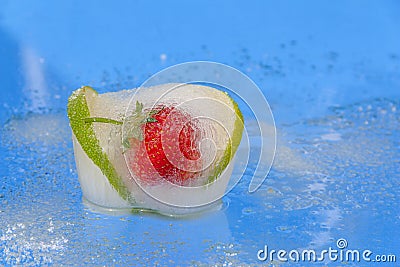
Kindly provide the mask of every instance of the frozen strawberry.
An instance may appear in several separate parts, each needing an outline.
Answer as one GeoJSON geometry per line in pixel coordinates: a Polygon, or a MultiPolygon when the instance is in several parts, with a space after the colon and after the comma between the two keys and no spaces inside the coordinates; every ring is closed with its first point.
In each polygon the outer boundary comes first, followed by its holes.
{"type": "Polygon", "coordinates": [[[138,102],[134,118],[130,124],[132,136],[129,138],[130,148],[135,152],[130,159],[129,166],[134,174],[142,181],[152,184],[156,183],[163,179],[167,180],[174,184],[183,185],[190,179],[197,176],[201,167],[199,144],[201,131],[195,120],[182,110],[173,106],[159,106],[147,111],[142,110],[143,106],[138,102]]]}

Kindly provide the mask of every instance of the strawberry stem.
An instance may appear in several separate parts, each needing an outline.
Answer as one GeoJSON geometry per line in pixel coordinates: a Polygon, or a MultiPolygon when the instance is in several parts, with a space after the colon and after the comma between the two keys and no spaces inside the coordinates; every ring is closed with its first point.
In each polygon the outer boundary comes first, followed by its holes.
{"type": "Polygon", "coordinates": [[[89,118],[84,118],[85,123],[91,123],[95,122],[104,123],[108,123],[118,125],[122,125],[123,123],[123,122],[107,118],[97,117],[87,117],[89,118]]]}
{"type": "Polygon", "coordinates": [[[126,133],[125,137],[122,143],[123,147],[123,153],[130,148],[130,139],[134,138],[140,141],[143,141],[143,134],[141,126],[142,124],[157,122],[157,121],[153,116],[161,111],[158,109],[152,110],[148,112],[143,112],[143,104],[136,100],[136,105],[135,110],[132,115],[126,117],[125,121],[119,121],[108,118],[98,117],[90,117],[84,118],[84,123],[105,123],[117,125],[123,125],[125,122],[126,133]]]}

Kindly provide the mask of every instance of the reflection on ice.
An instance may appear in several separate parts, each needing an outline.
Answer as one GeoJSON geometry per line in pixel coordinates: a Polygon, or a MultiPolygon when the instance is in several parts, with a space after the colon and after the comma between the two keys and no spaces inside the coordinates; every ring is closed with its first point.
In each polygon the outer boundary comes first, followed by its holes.
{"type": "Polygon", "coordinates": [[[338,133],[332,132],[334,133],[329,133],[321,135],[321,139],[324,140],[333,141],[337,141],[341,140],[341,135],[338,133]]]}
{"type": "Polygon", "coordinates": [[[46,81],[44,76],[44,72],[43,67],[44,59],[39,57],[35,51],[30,47],[25,47],[22,51],[22,60],[24,69],[25,79],[25,86],[24,90],[28,103],[27,110],[32,111],[38,111],[49,106],[46,100],[48,96],[46,81]]]}
{"type": "Polygon", "coordinates": [[[309,247],[316,249],[325,249],[330,246],[335,245],[331,242],[339,237],[333,232],[331,230],[339,226],[338,224],[342,218],[342,215],[340,210],[337,206],[332,209],[322,210],[315,213],[320,219],[319,225],[321,229],[311,233],[311,240],[309,243],[309,247]]]}

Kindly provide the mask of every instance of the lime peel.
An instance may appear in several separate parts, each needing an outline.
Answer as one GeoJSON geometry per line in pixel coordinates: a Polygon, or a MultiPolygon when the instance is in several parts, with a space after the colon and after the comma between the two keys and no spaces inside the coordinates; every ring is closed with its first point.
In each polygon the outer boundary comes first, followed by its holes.
{"type": "Polygon", "coordinates": [[[243,116],[239,108],[237,103],[230,97],[228,93],[224,92],[229,98],[233,106],[233,108],[237,117],[235,121],[233,131],[232,138],[228,140],[226,148],[222,157],[220,161],[216,166],[214,172],[208,177],[207,183],[211,183],[215,181],[221,174],[226,168],[232,159],[236,152],[241,141],[244,127],[244,121],[243,116]]]}
{"type": "Polygon", "coordinates": [[[103,152],[98,139],[96,137],[92,123],[87,123],[88,118],[92,118],[91,117],[87,101],[87,97],[91,95],[93,96],[97,96],[97,92],[88,86],[84,86],[73,93],[70,97],[68,102],[67,113],[70,121],[70,125],[73,132],[79,143],[84,151],[93,162],[96,165],[100,168],[101,172],[105,175],[112,186],[124,200],[131,202],[132,196],[108,158],[107,154],[103,152]]]}

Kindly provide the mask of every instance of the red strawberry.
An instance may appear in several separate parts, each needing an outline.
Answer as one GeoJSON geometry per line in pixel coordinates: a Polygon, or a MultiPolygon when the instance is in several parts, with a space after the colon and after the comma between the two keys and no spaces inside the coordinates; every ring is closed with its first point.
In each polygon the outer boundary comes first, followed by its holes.
{"type": "Polygon", "coordinates": [[[173,183],[180,185],[184,185],[189,179],[194,178],[198,175],[201,166],[199,145],[200,135],[200,130],[196,120],[193,120],[190,115],[177,107],[172,106],[159,106],[148,111],[142,112],[143,105],[137,103],[136,113],[140,114],[140,123],[131,127],[139,127],[139,131],[132,129],[131,132],[133,136],[129,141],[133,153],[130,157],[129,166],[134,174],[142,181],[152,184],[155,184],[163,178],[173,183]]]}

